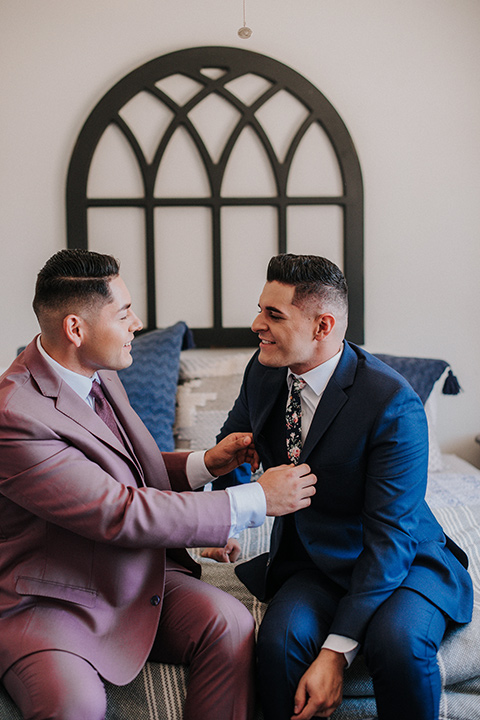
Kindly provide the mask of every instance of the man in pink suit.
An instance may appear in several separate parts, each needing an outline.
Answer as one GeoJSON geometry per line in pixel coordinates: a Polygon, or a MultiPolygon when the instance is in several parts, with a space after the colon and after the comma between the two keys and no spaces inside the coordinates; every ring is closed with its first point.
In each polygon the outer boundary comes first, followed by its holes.
{"type": "Polygon", "coordinates": [[[0,672],[5,686],[27,720],[104,720],[107,703],[102,678],[121,686],[136,677],[147,659],[191,665],[184,720],[246,720],[252,713],[253,621],[246,609],[232,597],[200,581],[198,567],[182,547],[225,544],[232,532],[262,523],[266,515],[282,515],[310,505],[316,479],[306,466],[273,468],[264,475],[247,503],[242,487],[208,493],[192,492],[216,476],[222,475],[243,462],[258,463],[250,434],[234,433],[204,453],[162,453],[132,408],[115,371],[131,365],[131,340],[142,325],[132,309],[130,296],[113,257],[79,250],[63,250],[52,257],[38,275],[34,304],[41,331],[0,379],[0,650],[0,672]],[[104,399],[90,393],[100,384],[111,418],[100,417],[104,399]]]}

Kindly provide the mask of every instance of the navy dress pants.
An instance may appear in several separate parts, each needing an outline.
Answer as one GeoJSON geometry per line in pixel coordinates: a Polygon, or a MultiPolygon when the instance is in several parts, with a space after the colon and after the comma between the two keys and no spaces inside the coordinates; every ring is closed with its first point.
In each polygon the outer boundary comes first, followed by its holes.
{"type": "MultiPolygon", "coordinates": [[[[371,620],[361,649],[373,680],[379,720],[438,720],[441,685],[440,675],[436,657],[448,620],[440,610],[420,594],[406,588],[399,588],[378,609],[371,620]]],[[[269,605],[259,631],[257,651],[259,689],[265,720],[290,720],[293,714],[294,695],[300,678],[318,654],[327,635],[341,595],[339,589],[324,582],[322,576],[314,570],[305,570],[290,576],[277,592],[269,605]]]]}

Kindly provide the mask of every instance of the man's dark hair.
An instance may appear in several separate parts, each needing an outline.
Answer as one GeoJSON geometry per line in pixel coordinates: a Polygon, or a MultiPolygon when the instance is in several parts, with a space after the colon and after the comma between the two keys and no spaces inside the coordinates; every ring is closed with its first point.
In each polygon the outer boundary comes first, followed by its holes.
{"type": "Polygon", "coordinates": [[[280,283],[295,286],[294,305],[300,305],[311,299],[316,300],[321,305],[331,304],[347,313],[348,301],[348,291],[346,279],[338,266],[324,257],[308,255],[281,254],[271,258],[267,271],[267,282],[276,281],[280,283]]]}
{"type": "Polygon", "coordinates": [[[109,280],[119,275],[119,262],[111,256],[82,249],[66,249],[58,252],[49,259],[38,274],[37,279],[33,307],[37,317],[44,311],[65,309],[76,304],[87,306],[96,301],[111,302],[111,294],[109,280]]]}

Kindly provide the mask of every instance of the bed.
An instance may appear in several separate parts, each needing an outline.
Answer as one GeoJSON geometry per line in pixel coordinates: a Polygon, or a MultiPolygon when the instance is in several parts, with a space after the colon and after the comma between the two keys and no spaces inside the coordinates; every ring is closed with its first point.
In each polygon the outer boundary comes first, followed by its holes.
{"type": "MultiPolygon", "coordinates": [[[[247,307],[243,275],[238,269],[242,251],[249,258],[254,251],[262,279],[268,257],[277,252],[312,252],[330,257],[342,267],[350,287],[350,321],[347,339],[364,344],[363,261],[363,187],[359,161],[353,141],[340,115],[319,90],[292,69],[263,55],[233,48],[206,47],[178,51],[149,62],[125,76],[101,98],[82,127],[72,153],[67,180],[67,245],[117,254],[116,240],[122,240],[123,275],[134,295],[140,298],[140,311],[146,330],[133,344],[134,364],[120,374],[132,403],[164,451],[198,449],[212,445],[241,384],[243,371],[256,341],[249,329],[250,311],[247,307]],[[250,192],[225,191],[237,143],[247,129],[256,137],[271,175],[271,186],[250,192]],[[187,134],[194,153],[192,177],[201,166],[205,184],[187,192],[171,190],[176,180],[157,182],[167,162],[169,143],[179,130],[187,134]],[[217,156],[202,125],[202,103],[213,99],[215,115],[221,101],[235,111],[217,156]],[[330,149],[319,154],[321,162],[301,173],[302,180],[296,188],[289,182],[304,142],[312,128],[330,149]],[[124,177],[116,164],[102,154],[110,145],[110,130],[128,151],[131,166],[124,172],[141,179],[134,189],[111,189],[112,178],[124,177]],[[278,112],[279,97],[292,112],[287,145],[280,149],[276,125],[269,134],[269,103],[276,119],[290,115],[278,112]],[[144,109],[151,120],[160,106],[164,112],[161,133],[155,132],[153,147],[146,149],[144,109]],[[315,228],[323,224],[336,239],[332,246],[326,236],[302,234],[304,246],[295,245],[295,228],[311,226],[312,211],[315,228]],[[247,229],[260,227],[262,247],[256,234],[248,247],[248,231],[239,239],[236,230],[240,216],[247,229]],[[185,241],[183,217],[202,219],[185,241]],[[191,89],[180,97],[176,92],[178,78],[191,89]],[[182,284],[178,283],[178,254],[182,255],[182,284]],[[318,177],[327,173],[327,183],[318,185],[318,177]],[[246,95],[244,81],[256,90],[246,95]]],[[[480,720],[480,471],[459,458],[440,453],[434,421],[439,394],[459,391],[447,361],[381,356],[406,376],[423,399],[428,417],[430,443],[428,501],[447,533],[467,551],[475,590],[474,618],[468,626],[450,629],[438,654],[443,683],[440,720],[480,720]]],[[[122,688],[107,684],[108,705],[107,720],[181,720],[189,668],[148,663],[134,681],[122,688]]],[[[333,720],[365,720],[376,715],[371,683],[360,655],[346,673],[343,705],[334,713],[333,720]]],[[[248,607],[259,624],[265,608],[239,583],[232,565],[220,565],[204,558],[195,547],[190,553],[203,565],[203,579],[235,595],[248,607]]],[[[242,561],[268,550],[271,521],[241,535],[242,561]]],[[[0,720],[21,720],[20,714],[0,686],[0,720]]]]}

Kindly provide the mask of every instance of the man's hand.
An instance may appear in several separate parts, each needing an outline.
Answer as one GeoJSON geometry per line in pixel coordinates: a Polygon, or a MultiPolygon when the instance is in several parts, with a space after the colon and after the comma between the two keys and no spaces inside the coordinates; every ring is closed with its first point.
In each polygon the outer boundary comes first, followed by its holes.
{"type": "Polygon", "coordinates": [[[267,516],[279,516],[291,513],[307,507],[311,504],[311,498],[315,493],[316,476],[310,472],[310,467],[306,464],[296,465],[282,465],[268,469],[258,481],[262,486],[266,496],[267,516]]]}
{"type": "Polygon", "coordinates": [[[250,463],[253,473],[259,468],[259,458],[254,446],[252,433],[232,433],[225,437],[214,447],[206,451],[204,457],[204,461],[207,468],[212,475],[216,477],[227,473],[244,463],[250,463]]]}
{"type": "Polygon", "coordinates": [[[293,720],[308,720],[317,716],[329,718],[342,702],[343,676],[343,671],[346,664],[346,660],[343,654],[324,648],[302,677],[300,681],[295,695],[293,720]]]}
{"type": "Polygon", "coordinates": [[[230,538],[224,548],[215,547],[205,548],[202,552],[200,556],[216,560],[217,562],[230,563],[236,562],[240,556],[241,550],[240,545],[236,539],[230,538]]]}

